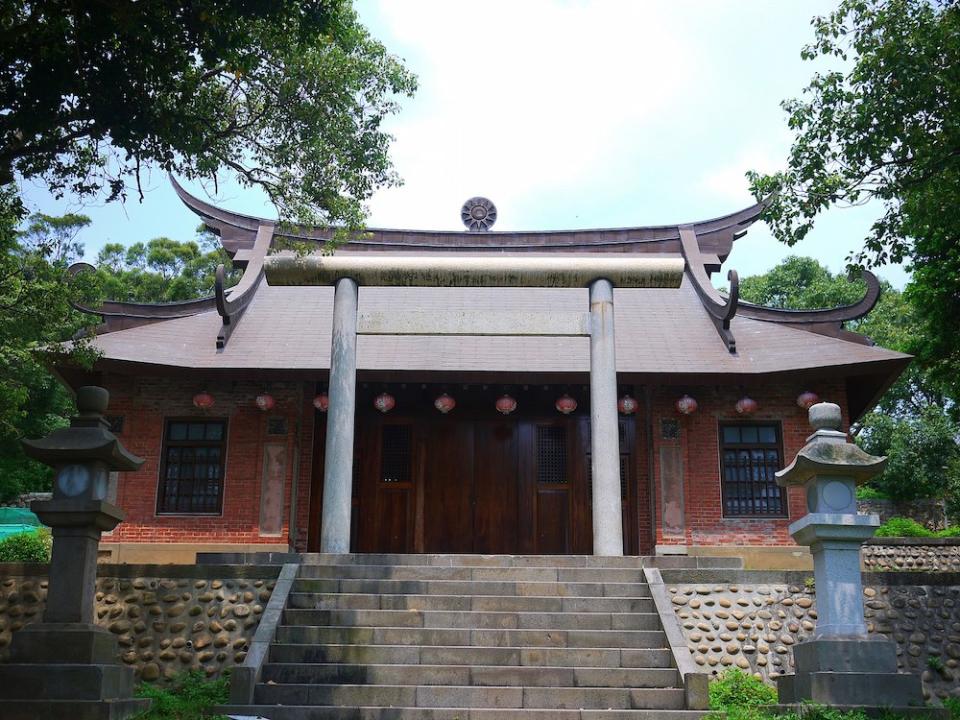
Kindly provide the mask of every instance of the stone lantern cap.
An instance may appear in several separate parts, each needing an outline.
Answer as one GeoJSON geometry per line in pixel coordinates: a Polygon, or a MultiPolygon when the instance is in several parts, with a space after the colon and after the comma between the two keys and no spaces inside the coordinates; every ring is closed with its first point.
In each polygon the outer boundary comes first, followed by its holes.
{"type": "Polygon", "coordinates": [[[863,484],[883,471],[887,462],[887,457],[870,455],[853,443],[847,441],[845,433],[841,432],[841,412],[838,405],[831,403],[819,403],[809,408],[810,423],[816,430],[808,439],[807,443],[788,466],[775,474],[778,485],[784,487],[792,485],[802,485],[819,476],[840,476],[851,479],[857,484],[863,484]]]}
{"type": "Polygon", "coordinates": [[[88,461],[99,461],[105,464],[109,470],[122,471],[137,470],[145,461],[126,450],[116,436],[111,432],[103,414],[107,409],[109,394],[105,389],[93,386],[84,386],[77,390],[76,399],[79,415],[71,419],[71,426],[56,430],[42,439],[21,441],[27,456],[51,466],[88,461]]]}

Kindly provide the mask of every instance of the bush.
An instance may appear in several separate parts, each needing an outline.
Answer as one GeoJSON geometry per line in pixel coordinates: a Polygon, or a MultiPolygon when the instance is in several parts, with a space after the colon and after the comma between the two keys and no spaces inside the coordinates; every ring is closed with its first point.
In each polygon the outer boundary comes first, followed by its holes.
{"type": "Polygon", "coordinates": [[[934,533],[913,519],[900,517],[893,517],[881,525],[877,530],[874,536],[881,537],[935,537],[934,533]]]}
{"type": "Polygon", "coordinates": [[[913,519],[900,517],[893,517],[878,527],[875,537],[908,537],[931,538],[950,538],[960,536],[960,526],[952,526],[935,532],[931,531],[913,519]]]}
{"type": "Polygon", "coordinates": [[[39,528],[35,530],[14,534],[0,541],[0,562],[45,563],[49,563],[52,544],[52,539],[48,528],[39,528]]]}
{"type": "Polygon", "coordinates": [[[147,684],[141,684],[136,692],[138,697],[152,699],[151,709],[137,716],[136,720],[207,720],[224,717],[210,713],[214,706],[227,703],[229,696],[229,681],[227,676],[208,681],[203,672],[194,670],[180,674],[169,689],[147,684]]]}
{"type": "Polygon", "coordinates": [[[888,500],[889,496],[882,491],[868,485],[862,485],[857,487],[856,492],[856,498],[859,500],[888,500]]]}
{"type": "Polygon", "coordinates": [[[724,672],[711,682],[709,688],[710,710],[727,711],[738,708],[747,708],[776,703],[777,699],[777,693],[775,689],[765,684],[760,680],[735,668],[731,668],[724,672]]]}

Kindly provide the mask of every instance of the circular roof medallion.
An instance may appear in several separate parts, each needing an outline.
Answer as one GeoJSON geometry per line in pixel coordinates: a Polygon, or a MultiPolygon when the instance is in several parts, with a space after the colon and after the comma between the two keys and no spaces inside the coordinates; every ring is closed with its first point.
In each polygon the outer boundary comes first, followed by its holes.
{"type": "Polygon", "coordinates": [[[497,211],[496,207],[489,199],[482,197],[473,197],[466,201],[461,208],[461,217],[462,221],[468,230],[472,232],[480,232],[489,230],[493,225],[497,218],[497,211]]]}

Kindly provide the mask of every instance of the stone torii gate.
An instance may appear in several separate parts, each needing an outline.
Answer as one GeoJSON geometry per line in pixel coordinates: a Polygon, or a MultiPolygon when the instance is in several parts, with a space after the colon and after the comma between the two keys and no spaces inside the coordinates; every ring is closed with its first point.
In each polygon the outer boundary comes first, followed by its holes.
{"type": "Polygon", "coordinates": [[[679,257],[517,257],[357,255],[297,255],[287,252],[265,258],[265,275],[270,286],[331,285],[335,287],[329,386],[329,401],[320,550],[324,553],[349,553],[356,390],[356,339],[358,334],[420,335],[590,336],[591,431],[593,490],[593,555],[618,556],[623,554],[620,488],[613,288],[679,288],[686,263],[679,257]],[[527,312],[478,313],[468,312],[410,312],[358,314],[358,285],[372,286],[589,288],[589,312],[527,312]]]}

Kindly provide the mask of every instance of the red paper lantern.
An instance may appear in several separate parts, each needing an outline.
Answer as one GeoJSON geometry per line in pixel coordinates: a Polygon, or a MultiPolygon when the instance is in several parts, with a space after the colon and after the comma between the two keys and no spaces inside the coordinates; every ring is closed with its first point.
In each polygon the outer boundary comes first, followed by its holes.
{"type": "Polygon", "coordinates": [[[517,406],[517,402],[514,398],[507,394],[505,394],[496,401],[495,406],[498,412],[504,415],[508,415],[514,411],[517,406]]]}
{"type": "Polygon", "coordinates": [[[698,404],[696,400],[688,395],[684,394],[681,398],[676,401],[676,408],[678,412],[684,415],[689,415],[694,413],[698,408],[698,404]]]}
{"type": "Polygon", "coordinates": [[[808,410],[811,406],[820,402],[819,396],[815,393],[811,391],[806,391],[797,396],[797,405],[804,410],[808,410]]]}
{"type": "Polygon", "coordinates": [[[215,403],[214,397],[206,391],[203,391],[193,396],[192,401],[194,406],[199,409],[204,410],[211,408],[215,403]]]}
{"type": "Polygon", "coordinates": [[[434,405],[437,410],[443,414],[447,414],[456,407],[456,402],[454,398],[447,393],[443,393],[434,400],[434,405]]]}
{"type": "Polygon", "coordinates": [[[745,396],[738,400],[735,406],[737,413],[744,415],[748,415],[752,414],[758,410],[759,406],[757,402],[748,396],[745,396]]]}
{"type": "Polygon", "coordinates": [[[313,406],[318,410],[325,413],[328,409],[329,405],[329,399],[327,393],[319,393],[313,400],[313,406]]]}
{"type": "Polygon", "coordinates": [[[257,396],[255,400],[255,404],[260,410],[265,412],[271,410],[275,405],[275,400],[271,394],[264,393],[257,396]]]}
{"type": "Polygon", "coordinates": [[[624,415],[631,415],[635,413],[639,407],[639,403],[628,394],[626,394],[620,398],[618,402],[618,411],[624,415]]]}
{"type": "Polygon", "coordinates": [[[555,401],[555,407],[561,414],[568,415],[576,410],[578,405],[576,400],[567,394],[565,393],[555,401]]]}
{"type": "Polygon", "coordinates": [[[383,392],[374,399],[374,407],[382,413],[388,413],[395,407],[396,403],[395,398],[387,392],[383,392]]]}

